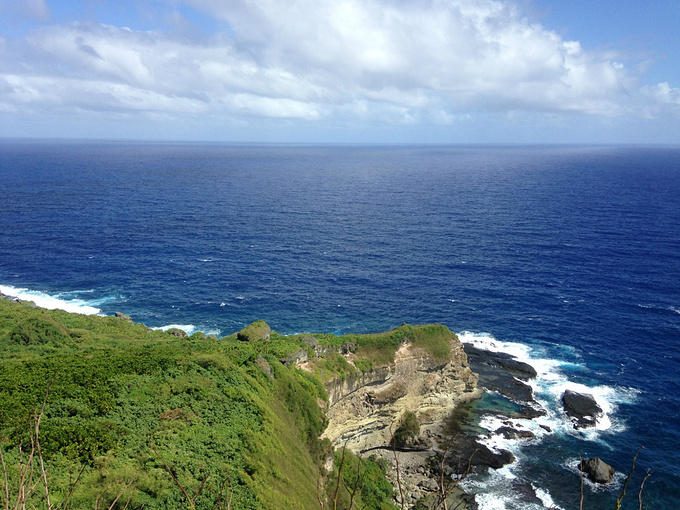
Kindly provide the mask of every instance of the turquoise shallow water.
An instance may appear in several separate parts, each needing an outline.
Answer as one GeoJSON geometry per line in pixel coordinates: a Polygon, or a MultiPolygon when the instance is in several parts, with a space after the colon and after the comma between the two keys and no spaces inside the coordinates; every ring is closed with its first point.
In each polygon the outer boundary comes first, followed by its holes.
{"type": "MultiPolygon", "coordinates": [[[[226,335],[261,317],[280,333],[384,331],[402,323],[440,322],[457,331],[492,337],[545,370],[536,388],[559,425],[558,393],[570,384],[591,389],[610,405],[610,427],[584,437],[557,426],[555,433],[529,444],[517,444],[520,462],[508,472],[494,474],[499,483],[487,499],[487,508],[522,508],[523,491],[512,491],[511,476],[529,481],[534,495],[546,493],[563,509],[577,508],[578,478],[569,465],[580,453],[603,456],[620,470],[627,469],[637,446],[644,445],[637,473],[655,470],[645,489],[650,508],[676,509],[680,494],[677,448],[680,444],[680,149],[672,147],[543,147],[275,146],[159,143],[39,142],[0,142],[0,289],[90,307],[109,314],[119,310],[152,327],[172,325],[226,335]]],[[[612,494],[589,488],[586,509],[604,507],[612,494]]]]}

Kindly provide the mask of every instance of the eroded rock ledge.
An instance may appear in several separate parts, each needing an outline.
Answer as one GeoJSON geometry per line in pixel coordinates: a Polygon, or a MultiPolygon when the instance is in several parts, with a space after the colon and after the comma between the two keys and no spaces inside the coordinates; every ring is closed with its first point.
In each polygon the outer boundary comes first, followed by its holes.
{"type": "Polygon", "coordinates": [[[356,453],[380,445],[388,445],[391,437],[390,426],[395,427],[400,416],[407,410],[414,412],[423,428],[439,423],[459,404],[481,396],[477,386],[478,376],[472,372],[467,362],[467,357],[460,342],[453,336],[450,362],[437,362],[424,349],[414,348],[410,342],[403,343],[396,353],[394,363],[365,373],[353,375],[326,384],[329,395],[328,426],[324,434],[337,446],[345,445],[356,453]]]}
{"type": "MultiPolygon", "coordinates": [[[[336,448],[345,446],[357,454],[373,453],[393,462],[393,452],[389,446],[392,436],[405,412],[410,411],[416,414],[420,425],[420,435],[411,449],[402,449],[399,454],[401,476],[410,505],[424,494],[435,490],[427,467],[442,448],[444,420],[462,403],[481,397],[481,390],[477,388],[478,375],[471,370],[467,360],[467,356],[460,341],[453,335],[451,339],[451,353],[448,361],[437,361],[429,353],[407,341],[402,344],[395,354],[394,362],[385,366],[378,367],[369,372],[353,374],[342,379],[333,380],[326,384],[329,395],[328,426],[323,436],[329,439],[336,448]]],[[[353,353],[349,352],[344,357],[352,363],[353,353]]],[[[387,475],[394,480],[395,470],[387,475]]]]}

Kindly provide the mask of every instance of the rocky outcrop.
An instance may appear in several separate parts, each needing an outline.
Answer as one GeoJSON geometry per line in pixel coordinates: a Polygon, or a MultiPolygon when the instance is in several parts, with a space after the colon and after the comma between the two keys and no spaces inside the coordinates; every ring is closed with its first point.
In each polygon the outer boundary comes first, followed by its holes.
{"type": "Polygon", "coordinates": [[[183,330],[178,328],[170,328],[165,332],[176,337],[181,338],[186,338],[189,336],[186,331],[183,330]]]}
{"type": "Polygon", "coordinates": [[[132,322],[132,318],[128,315],[118,311],[114,314],[116,318],[119,318],[127,321],[132,322]]]}
{"type": "Polygon", "coordinates": [[[259,320],[252,323],[237,333],[238,340],[243,341],[251,341],[264,340],[266,341],[270,339],[271,329],[265,321],[259,320]]]}
{"type": "MultiPolygon", "coordinates": [[[[524,402],[529,403],[533,401],[533,389],[525,381],[536,377],[537,373],[531,365],[520,361],[509,354],[484,350],[466,343],[464,347],[472,370],[479,374],[484,386],[489,390],[498,392],[516,402],[524,402]]],[[[532,411],[528,407],[527,412],[532,411]]]]}
{"type": "Polygon", "coordinates": [[[586,460],[580,462],[580,470],[588,475],[588,478],[594,482],[601,484],[609,484],[613,479],[615,471],[612,467],[597,457],[586,460]]]}
{"type": "Polygon", "coordinates": [[[564,408],[567,415],[571,418],[575,429],[581,429],[597,426],[597,420],[602,414],[602,410],[597,403],[595,399],[592,395],[578,393],[570,390],[566,390],[562,398],[564,408]]]}
{"type": "MultiPolygon", "coordinates": [[[[328,426],[323,435],[337,447],[345,445],[355,453],[364,454],[370,452],[392,463],[394,454],[390,443],[393,435],[406,413],[413,413],[417,418],[421,434],[409,440],[407,447],[400,448],[399,459],[401,478],[409,508],[419,499],[436,491],[437,484],[433,482],[430,461],[441,451],[438,443],[444,443],[443,432],[444,419],[460,404],[480,397],[482,392],[477,387],[478,376],[470,368],[461,343],[454,335],[451,340],[451,355],[448,361],[437,361],[423,349],[417,348],[408,342],[402,343],[395,355],[394,362],[367,372],[360,372],[326,384],[329,397],[328,426]]],[[[388,476],[396,486],[396,471],[393,466],[388,476]]],[[[348,347],[345,357],[351,363],[353,355],[348,347]]]]}
{"type": "Polygon", "coordinates": [[[454,337],[452,341],[451,357],[448,362],[437,362],[425,350],[415,348],[408,342],[403,343],[395,355],[394,363],[363,373],[359,373],[328,383],[329,404],[328,417],[330,423],[323,435],[337,445],[347,443],[348,448],[356,452],[376,446],[389,444],[395,424],[404,412],[411,411],[415,413],[421,425],[426,428],[437,423],[450,413],[458,404],[479,397],[480,393],[476,385],[478,376],[472,372],[467,362],[467,357],[459,341],[454,337]]]}

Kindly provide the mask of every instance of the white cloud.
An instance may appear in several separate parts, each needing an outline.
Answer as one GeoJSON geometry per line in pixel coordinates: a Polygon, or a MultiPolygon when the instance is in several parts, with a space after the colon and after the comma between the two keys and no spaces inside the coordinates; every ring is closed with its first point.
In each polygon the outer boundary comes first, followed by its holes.
{"type": "MultiPolygon", "coordinates": [[[[678,107],[680,93],[665,83],[636,92],[634,75],[623,66],[616,55],[584,50],[577,41],[568,41],[539,24],[529,23],[511,3],[492,0],[430,0],[419,2],[376,0],[292,0],[284,3],[277,0],[186,0],[187,4],[221,20],[230,27],[229,33],[190,38],[157,31],[140,31],[98,24],[50,25],[31,32],[25,38],[8,40],[0,49],[0,83],[3,111],[80,111],[167,114],[172,118],[205,115],[230,119],[256,117],[349,123],[356,121],[378,124],[452,124],[477,112],[507,114],[515,111],[578,114],[614,117],[641,111],[640,102],[667,103],[678,107]]],[[[41,0],[31,0],[36,9],[46,4],[41,0]]]]}
{"type": "Polygon", "coordinates": [[[672,88],[668,82],[664,82],[653,86],[648,86],[643,88],[643,94],[652,101],[645,103],[646,108],[645,112],[649,118],[666,112],[680,113],[680,88],[672,88]]]}

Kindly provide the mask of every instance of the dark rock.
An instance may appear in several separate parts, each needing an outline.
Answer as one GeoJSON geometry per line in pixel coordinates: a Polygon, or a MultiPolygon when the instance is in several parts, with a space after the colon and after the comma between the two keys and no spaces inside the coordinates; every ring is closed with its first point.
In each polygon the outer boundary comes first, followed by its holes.
{"type": "Polygon", "coordinates": [[[547,414],[545,410],[541,409],[537,409],[531,406],[521,406],[520,411],[515,413],[511,413],[511,418],[534,419],[547,414]]]}
{"type": "Polygon", "coordinates": [[[570,390],[566,390],[562,398],[564,408],[567,415],[571,418],[575,429],[579,429],[593,427],[597,424],[597,418],[602,415],[602,409],[600,408],[592,395],[578,393],[570,390]]]}
{"type": "Polygon", "coordinates": [[[532,438],[536,436],[531,431],[525,430],[518,430],[514,428],[507,426],[498,428],[494,433],[502,435],[507,439],[511,439],[532,438]]]}
{"type": "Polygon", "coordinates": [[[308,353],[306,349],[299,349],[299,350],[291,354],[284,358],[279,358],[279,361],[283,364],[287,366],[300,364],[302,363],[306,363],[309,359],[308,353]]]}
{"type": "Polygon", "coordinates": [[[606,484],[611,482],[616,471],[609,465],[597,457],[595,457],[581,462],[580,465],[580,470],[588,475],[589,479],[600,484],[606,484]]]}
{"type": "Polygon", "coordinates": [[[533,389],[523,381],[535,377],[536,372],[530,365],[518,361],[509,354],[492,352],[477,348],[465,343],[464,348],[468,359],[469,365],[473,372],[479,374],[479,385],[491,391],[495,391],[516,402],[533,402],[533,389]]]}
{"type": "Polygon", "coordinates": [[[469,344],[464,344],[464,349],[468,357],[469,363],[480,363],[495,367],[501,368],[513,372],[515,377],[525,380],[535,378],[537,374],[536,370],[530,365],[524,362],[519,361],[513,356],[507,353],[487,351],[473,346],[469,344]]]}
{"type": "Polygon", "coordinates": [[[323,357],[324,351],[324,347],[320,345],[318,339],[311,335],[307,335],[300,340],[305,343],[314,350],[314,356],[319,357],[323,357]]]}
{"type": "Polygon", "coordinates": [[[543,424],[539,424],[540,427],[549,433],[552,433],[552,431],[551,427],[548,426],[543,424]]]}
{"type": "Polygon", "coordinates": [[[185,331],[178,328],[171,328],[165,332],[179,338],[188,338],[188,334],[185,331]]]}
{"type": "Polygon", "coordinates": [[[341,345],[340,352],[342,355],[353,353],[356,351],[357,347],[355,343],[353,342],[345,342],[341,345]]]}
{"type": "Polygon", "coordinates": [[[469,437],[465,437],[457,444],[455,450],[448,456],[448,462],[451,468],[458,474],[462,474],[468,469],[468,463],[474,466],[490,467],[494,469],[498,469],[513,462],[515,458],[511,452],[504,450],[497,452],[492,451],[486,446],[478,442],[475,438],[469,437]]]}
{"type": "Polygon", "coordinates": [[[119,318],[132,322],[132,318],[128,315],[121,312],[115,312],[115,314],[114,314],[116,318],[119,318]]]}

